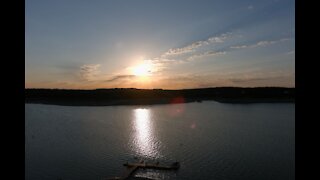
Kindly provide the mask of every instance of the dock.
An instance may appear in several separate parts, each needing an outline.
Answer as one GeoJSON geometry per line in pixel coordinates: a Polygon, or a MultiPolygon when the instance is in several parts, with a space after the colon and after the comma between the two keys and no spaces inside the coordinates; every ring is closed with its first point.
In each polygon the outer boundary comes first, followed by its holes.
{"type": "Polygon", "coordinates": [[[179,164],[180,163],[176,162],[171,165],[172,166],[159,165],[159,163],[127,163],[123,165],[126,166],[130,168],[134,167],[141,168],[157,169],[164,170],[174,170],[179,169],[179,164]]]}
{"type": "Polygon", "coordinates": [[[122,164],[127,167],[127,170],[125,174],[121,177],[113,178],[115,179],[119,179],[124,180],[130,178],[134,173],[134,172],[140,168],[147,169],[151,169],[168,170],[176,170],[180,168],[180,163],[178,162],[173,163],[170,165],[160,165],[160,163],[159,162],[155,163],[148,163],[144,161],[140,160],[142,161],[140,161],[136,163],[128,163],[122,164]]]}

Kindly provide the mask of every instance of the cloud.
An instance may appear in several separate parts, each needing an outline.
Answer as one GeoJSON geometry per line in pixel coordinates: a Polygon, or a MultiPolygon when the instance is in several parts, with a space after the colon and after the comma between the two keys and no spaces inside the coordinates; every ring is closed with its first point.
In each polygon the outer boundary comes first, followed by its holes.
{"type": "Polygon", "coordinates": [[[135,77],[135,75],[117,75],[109,79],[104,81],[105,82],[112,82],[121,80],[125,80],[130,79],[135,77]]]}
{"type": "Polygon", "coordinates": [[[201,40],[193,42],[190,44],[180,48],[172,48],[167,51],[161,55],[157,57],[153,58],[150,59],[150,61],[157,69],[158,70],[154,73],[158,73],[169,67],[174,64],[179,64],[188,62],[197,58],[208,56],[219,55],[227,53],[223,51],[216,51],[212,50],[202,53],[195,54],[199,51],[200,48],[200,51],[202,46],[212,45],[216,43],[222,43],[233,35],[234,34],[230,32],[224,33],[217,36],[210,37],[205,40],[201,40]]]}
{"type": "Polygon", "coordinates": [[[188,60],[193,60],[198,58],[211,56],[222,55],[226,54],[226,51],[208,51],[200,54],[196,54],[186,59],[188,60]]]}
{"type": "Polygon", "coordinates": [[[291,38],[284,38],[276,40],[269,40],[259,41],[253,44],[245,44],[234,46],[228,46],[224,48],[220,49],[211,49],[215,47],[210,46],[216,43],[224,43],[228,38],[235,37],[235,34],[231,32],[227,32],[220,35],[211,37],[205,40],[196,41],[186,46],[179,48],[172,48],[167,51],[161,55],[157,57],[148,59],[154,66],[158,70],[152,74],[159,74],[174,65],[185,63],[195,60],[199,58],[213,56],[224,55],[233,50],[250,48],[263,47],[283,42],[288,41],[293,39],[291,38]],[[211,47],[202,47],[204,46],[209,46],[211,47]]]}
{"type": "Polygon", "coordinates": [[[232,46],[229,48],[234,49],[238,49],[253,48],[266,46],[279,43],[281,42],[285,42],[286,41],[291,40],[291,38],[282,38],[282,39],[271,41],[260,41],[254,44],[244,45],[232,46]]]}
{"type": "Polygon", "coordinates": [[[81,79],[85,80],[86,81],[90,81],[94,80],[94,78],[99,72],[98,70],[100,66],[100,64],[86,64],[88,65],[84,65],[80,67],[80,75],[81,79]]]}
{"type": "Polygon", "coordinates": [[[208,44],[206,41],[197,41],[199,42],[195,42],[190,45],[180,48],[172,48],[170,49],[162,55],[161,56],[162,58],[174,55],[178,55],[187,53],[191,52],[195,49],[201,46],[208,44]]]}
{"type": "Polygon", "coordinates": [[[248,8],[250,10],[251,10],[255,7],[253,5],[249,5],[248,8]]]}
{"type": "Polygon", "coordinates": [[[193,53],[186,57],[181,59],[173,59],[159,58],[155,58],[150,60],[154,67],[153,74],[161,74],[161,72],[167,68],[168,68],[173,65],[186,63],[197,59],[199,58],[212,56],[223,55],[227,53],[226,51],[217,51],[212,50],[197,54],[193,53]]]}
{"type": "Polygon", "coordinates": [[[161,55],[161,58],[167,58],[170,56],[179,55],[188,53],[192,52],[196,49],[202,46],[203,46],[215,43],[221,43],[225,41],[226,39],[230,37],[232,33],[225,33],[218,36],[211,37],[206,40],[202,41],[197,41],[190,44],[186,46],[179,48],[172,48],[168,50],[168,51],[161,55]]]}

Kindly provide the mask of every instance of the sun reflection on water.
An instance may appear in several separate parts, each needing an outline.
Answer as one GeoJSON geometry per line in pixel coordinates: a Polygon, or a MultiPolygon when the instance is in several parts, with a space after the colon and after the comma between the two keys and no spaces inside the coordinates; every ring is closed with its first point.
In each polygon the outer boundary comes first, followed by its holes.
{"type": "Polygon", "coordinates": [[[153,130],[153,126],[151,118],[151,113],[150,109],[136,109],[132,112],[134,112],[133,127],[134,132],[133,141],[135,148],[136,153],[140,155],[140,156],[154,158],[159,156],[159,153],[157,149],[157,143],[158,143],[155,139],[153,130]]]}

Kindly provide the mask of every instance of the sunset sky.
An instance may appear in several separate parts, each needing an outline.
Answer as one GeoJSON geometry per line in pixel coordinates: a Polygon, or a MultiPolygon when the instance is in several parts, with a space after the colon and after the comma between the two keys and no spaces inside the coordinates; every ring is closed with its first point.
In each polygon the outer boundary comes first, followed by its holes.
{"type": "Polygon", "coordinates": [[[214,87],[223,86],[252,87],[257,86],[274,86],[295,87],[295,0],[156,0],[26,0],[25,15],[25,88],[54,88],[77,89],[114,88],[151,88],[174,89],[214,87]]]}

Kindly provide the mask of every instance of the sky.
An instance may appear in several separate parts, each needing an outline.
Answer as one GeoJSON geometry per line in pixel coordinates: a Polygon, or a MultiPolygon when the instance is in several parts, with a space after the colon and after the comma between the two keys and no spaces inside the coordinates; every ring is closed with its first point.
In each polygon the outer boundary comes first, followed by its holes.
{"type": "Polygon", "coordinates": [[[293,0],[143,0],[25,0],[25,88],[93,89],[104,88],[181,89],[230,86],[237,87],[263,87],[268,86],[295,87],[295,4],[293,0]]]}

